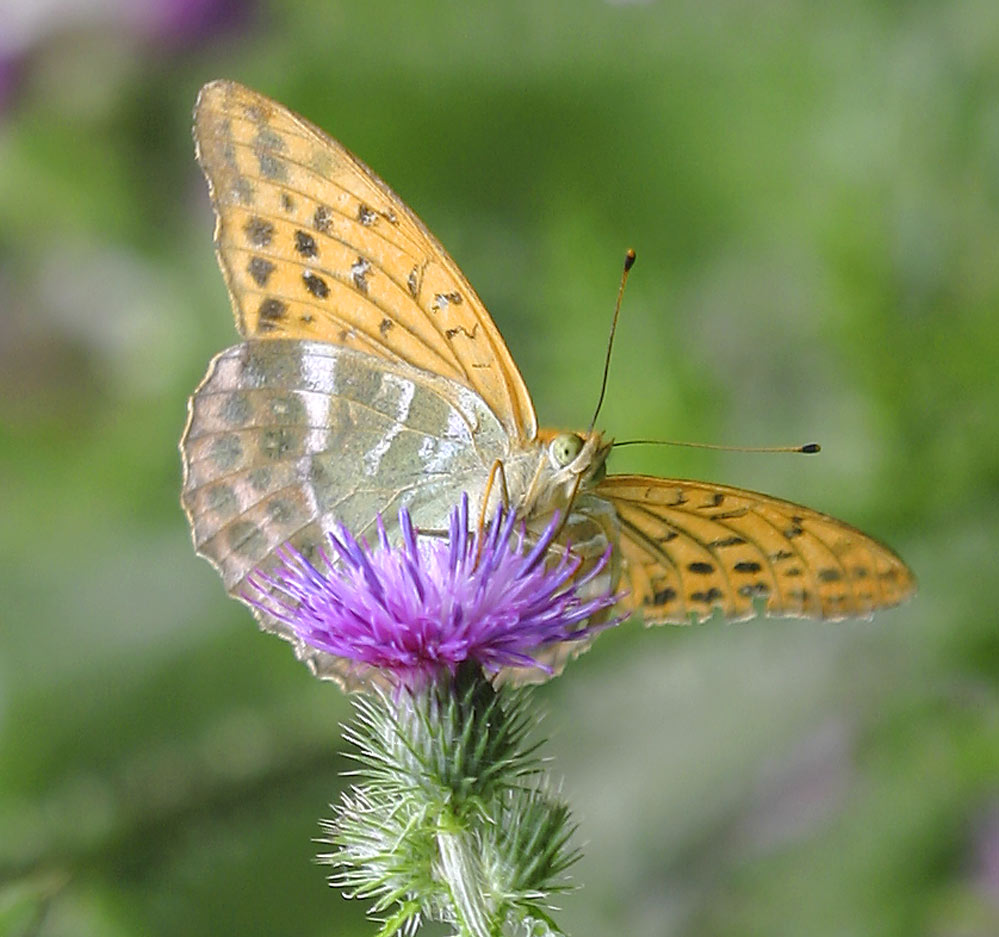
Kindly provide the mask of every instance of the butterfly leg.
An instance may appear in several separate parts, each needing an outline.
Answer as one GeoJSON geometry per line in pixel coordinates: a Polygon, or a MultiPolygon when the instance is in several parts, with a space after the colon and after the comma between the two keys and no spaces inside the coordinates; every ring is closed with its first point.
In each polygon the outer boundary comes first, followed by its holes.
{"type": "MultiPolygon", "coordinates": [[[[497,458],[491,467],[484,491],[477,529],[479,533],[478,541],[480,554],[482,549],[483,539],[480,533],[484,530],[487,510],[494,484],[499,480],[501,501],[504,509],[509,508],[510,500],[505,471],[503,462],[497,458]]],[[[477,554],[476,561],[476,566],[479,558],[477,554]]]]}
{"type": "Polygon", "coordinates": [[[561,518],[553,540],[557,540],[562,533],[566,525],[581,485],[582,474],[576,476],[574,484],[563,514],[561,518]]]}
{"type": "Polygon", "coordinates": [[[582,475],[577,475],[575,482],[553,538],[553,550],[557,549],[565,556],[576,563],[576,568],[573,572],[571,577],[573,581],[583,570],[586,558],[571,546],[558,544],[558,540],[565,529],[581,485],[582,475]]]}
{"type": "Polygon", "coordinates": [[[494,484],[499,480],[500,488],[501,502],[504,509],[509,508],[510,500],[503,460],[496,459],[491,467],[484,491],[478,526],[480,531],[484,528],[487,509],[494,484]]]}

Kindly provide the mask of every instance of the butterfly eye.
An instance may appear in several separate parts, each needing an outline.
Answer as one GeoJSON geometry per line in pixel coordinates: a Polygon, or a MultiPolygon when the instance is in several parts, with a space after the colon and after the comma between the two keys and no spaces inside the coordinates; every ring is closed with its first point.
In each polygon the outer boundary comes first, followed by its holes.
{"type": "Polygon", "coordinates": [[[549,456],[554,466],[558,468],[562,468],[570,464],[580,453],[584,444],[583,439],[575,433],[562,433],[553,438],[549,447],[549,456]]]}

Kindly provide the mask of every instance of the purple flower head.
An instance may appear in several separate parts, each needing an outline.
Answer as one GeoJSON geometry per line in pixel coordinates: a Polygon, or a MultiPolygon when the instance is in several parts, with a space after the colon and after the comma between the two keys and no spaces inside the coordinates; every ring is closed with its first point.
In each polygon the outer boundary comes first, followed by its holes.
{"type": "Polygon", "coordinates": [[[606,593],[585,597],[585,588],[606,566],[610,550],[584,575],[576,577],[582,560],[568,551],[548,554],[558,528],[557,516],[529,550],[522,525],[515,533],[515,514],[501,509],[485,530],[471,534],[468,529],[468,496],[452,513],[448,538],[418,536],[405,509],[398,513],[402,544],[392,546],[379,516],[379,540],[373,548],[343,527],[327,534],[334,559],[321,549],[324,571],[288,545],[278,552],[283,564],[268,574],[259,571],[247,580],[259,595],[246,597],[252,604],[289,626],[302,641],[321,651],[377,669],[397,685],[417,685],[470,660],[492,674],[505,667],[536,667],[550,673],[552,669],[531,655],[556,643],[582,640],[621,619],[588,624],[587,619],[613,606],[620,596],[606,593]]]}

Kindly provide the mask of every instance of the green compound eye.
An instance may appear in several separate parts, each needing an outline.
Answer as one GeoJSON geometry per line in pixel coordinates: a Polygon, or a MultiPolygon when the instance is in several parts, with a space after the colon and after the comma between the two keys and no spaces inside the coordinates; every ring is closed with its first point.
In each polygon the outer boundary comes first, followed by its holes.
{"type": "Polygon", "coordinates": [[[574,433],[562,433],[553,438],[549,447],[549,455],[555,466],[561,468],[570,464],[580,453],[584,444],[583,438],[574,433]]]}

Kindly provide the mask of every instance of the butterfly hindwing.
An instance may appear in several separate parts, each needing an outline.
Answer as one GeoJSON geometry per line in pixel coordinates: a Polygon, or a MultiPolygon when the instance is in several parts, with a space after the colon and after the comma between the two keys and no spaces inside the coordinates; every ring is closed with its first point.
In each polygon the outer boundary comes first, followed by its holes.
{"type": "MultiPolygon", "coordinates": [[[[197,552],[215,565],[231,595],[245,600],[253,573],[268,573],[281,561],[279,550],[287,543],[316,563],[328,532],[344,524],[358,536],[374,537],[379,514],[392,534],[400,507],[406,507],[415,523],[429,529],[443,528],[461,491],[479,491],[492,463],[506,454],[507,438],[503,427],[480,399],[446,378],[326,343],[281,339],[244,342],[217,355],[191,401],[189,421],[181,445],[184,462],[183,504],[188,514],[197,552]]],[[[261,626],[294,642],[298,655],[318,673],[351,684],[351,667],[302,643],[287,626],[255,607],[261,626]]]]}
{"type": "Polygon", "coordinates": [[[198,157],[208,179],[217,219],[216,246],[241,334],[249,338],[295,338],[325,341],[412,366],[453,380],[475,391],[501,420],[512,440],[525,444],[535,436],[536,420],[529,394],[510,354],[482,302],[443,248],[405,204],[369,169],[327,134],[272,100],[232,81],[215,81],[202,88],[194,115],[198,157]]]}
{"type": "Polygon", "coordinates": [[[913,593],[915,585],[911,572],[889,548],[837,519],[802,506],[747,490],[695,481],[622,475],[608,477],[597,487],[597,495],[611,500],[620,522],[620,548],[629,608],[641,611],[647,623],[685,623],[704,620],[719,610],[724,618],[734,620],[754,616],[759,602],[766,614],[821,619],[867,617],[879,609],[896,605],[913,593]]]}

